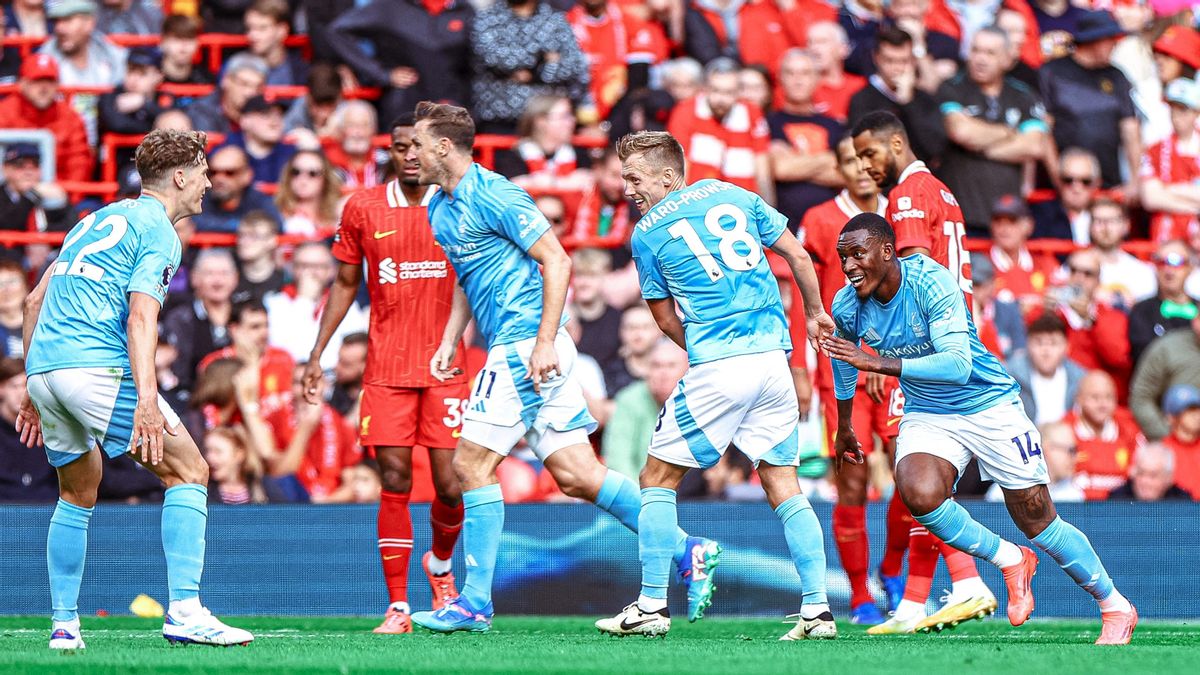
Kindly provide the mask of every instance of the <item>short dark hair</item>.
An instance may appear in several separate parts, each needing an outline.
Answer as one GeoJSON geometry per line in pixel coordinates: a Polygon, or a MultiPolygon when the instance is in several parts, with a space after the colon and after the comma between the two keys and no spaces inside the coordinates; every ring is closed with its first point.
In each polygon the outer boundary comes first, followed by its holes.
{"type": "Polygon", "coordinates": [[[234,304],[230,313],[229,323],[239,325],[246,319],[246,315],[250,313],[262,313],[266,314],[267,310],[263,302],[257,299],[252,298],[234,304]]]}
{"type": "Polygon", "coordinates": [[[873,52],[878,53],[881,46],[885,44],[896,47],[911,46],[913,42],[912,36],[907,32],[897,26],[885,24],[879,28],[876,34],[876,42],[873,52]]]}
{"type": "Polygon", "coordinates": [[[889,137],[894,134],[901,134],[907,144],[908,139],[903,122],[892,112],[884,110],[878,110],[869,113],[862,117],[852,128],[850,135],[855,137],[868,132],[875,136],[885,136],[889,137]]]}
{"type": "Polygon", "coordinates": [[[307,80],[309,101],[320,104],[330,104],[335,103],[341,98],[341,81],[336,69],[332,64],[325,62],[318,62],[312,64],[307,80]]]}
{"type": "Polygon", "coordinates": [[[368,333],[360,331],[346,335],[342,341],[342,346],[367,345],[369,341],[368,333]]]}
{"type": "Polygon", "coordinates": [[[1027,335],[1057,333],[1065,336],[1067,332],[1067,328],[1065,322],[1057,314],[1050,312],[1046,312],[1041,314],[1030,323],[1027,329],[1027,335]]]}
{"type": "Polygon", "coordinates": [[[162,37],[171,37],[179,39],[197,39],[201,31],[201,26],[200,21],[196,18],[188,15],[180,14],[171,14],[164,18],[161,30],[162,37]]]}
{"type": "Polygon", "coordinates": [[[394,132],[398,128],[415,126],[416,117],[414,113],[410,112],[402,112],[393,120],[388,128],[390,132],[394,132]]]}
{"type": "Polygon", "coordinates": [[[842,235],[861,230],[867,231],[869,235],[878,237],[885,243],[890,243],[894,246],[896,241],[895,232],[886,219],[876,213],[860,213],[849,220],[840,231],[842,235]]]}
{"type": "Polygon", "coordinates": [[[247,213],[238,221],[238,228],[253,226],[260,226],[264,225],[270,227],[273,234],[278,234],[280,230],[278,222],[269,212],[259,209],[247,213]]]}
{"type": "Polygon", "coordinates": [[[414,118],[416,122],[426,121],[431,132],[436,138],[448,138],[456,148],[469,153],[473,150],[476,129],[475,124],[466,108],[447,104],[442,104],[429,101],[422,101],[416,105],[414,118]]]}
{"type": "Polygon", "coordinates": [[[626,135],[620,138],[616,145],[618,157],[624,162],[631,156],[635,154],[642,154],[647,161],[653,165],[658,166],[666,165],[671,167],[682,174],[684,170],[685,158],[683,149],[679,141],[669,133],[664,131],[638,131],[626,135]]]}
{"type": "Polygon", "coordinates": [[[291,12],[287,0],[256,0],[245,10],[248,12],[254,12],[268,17],[277,23],[287,23],[290,27],[291,21],[291,12]]]}
{"type": "Polygon", "coordinates": [[[11,258],[0,259],[0,273],[9,272],[18,275],[28,289],[28,279],[27,272],[20,262],[11,258]]]}

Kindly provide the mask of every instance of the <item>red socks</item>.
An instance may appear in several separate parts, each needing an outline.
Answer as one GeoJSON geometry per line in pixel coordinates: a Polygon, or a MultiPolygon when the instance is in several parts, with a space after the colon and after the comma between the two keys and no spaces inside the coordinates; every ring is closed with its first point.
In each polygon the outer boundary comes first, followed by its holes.
{"type": "Polygon", "coordinates": [[[901,575],[904,555],[909,548],[910,534],[915,522],[900,496],[898,491],[895,491],[889,504],[887,515],[887,528],[885,553],[880,565],[880,572],[881,576],[896,577],[901,575]]]}
{"type": "Polygon", "coordinates": [[[835,541],[843,567],[847,574],[851,589],[851,608],[874,601],[867,584],[869,563],[869,542],[866,531],[865,506],[852,506],[837,504],[833,510],[833,529],[835,541]]]}
{"type": "Polygon", "coordinates": [[[910,536],[909,549],[909,570],[904,593],[904,600],[916,602],[923,605],[928,599],[939,555],[939,540],[920,525],[914,523],[910,536]]]}
{"type": "Polygon", "coordinates": [[[447,505],[435,498],[430,506],[430,522],[433,536],[431,550],[434,556],[441,560],[450,560],[463,525],[464,513],[464,507],[461,500],[457,506],[452,507],[447,505]]]}
{"type": "Polygon", "coordinates": [[[964,552],[954,548],[944,542],[940,542],[941,553],[946,562],[952,581],[956,583],[971,578],[979,577],[974,557],[964,552]]]}
{"type": "Polygon", "coordinates": [[[409,507],[410,494],[382,491],[377,523],[378,541],[384,574],[388,589],[390,603],[407,602],[407,578],[413,543],[412,539],[413,533],[409,507]]]}

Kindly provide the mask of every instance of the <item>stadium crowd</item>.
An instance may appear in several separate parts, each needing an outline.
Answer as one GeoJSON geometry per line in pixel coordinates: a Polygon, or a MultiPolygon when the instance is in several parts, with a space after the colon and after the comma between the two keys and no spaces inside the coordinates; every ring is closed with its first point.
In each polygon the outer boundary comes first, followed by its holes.
{"type": "MultiPolygon", "coordinates": [[[[720,178],[757,192],[787,215],[803,240],[805,213],[836,198],[875,199],[876,187],[838,147],[848,128],[869,111],[889,109],[905,122],[915,152],[956,195],[965,214],[979,335],[1021,384],[1025,409],[1040,428],[1055,501],[1200,499],[1200,184],[1200,7],[1183,0],[846,0],[503,0],[290,0],[4,0],[0,58],[1,232],[6,243],[0,276],[0,501],[53,502],[57,481],[41,450],[23,448],[12,428],[24,389],[21,302],[56,252],[44,239],[6,233],[64,232],[108,197],[138,194],[130,147],[101,140],[174,127],[210,131],[209,190],[202,213],[175,226],[186,250],[162,315],[156,365],[161,389],[198,440],[211,467],[213,501],[368,502],[380,498],[379,468],[357,444],[357,410],[367,352],[369,304],[363,292],[321,360],[327,375],[323,406],[304,404],[299,383],[337,267],[329,246],[348,194],[392,179],[385,148],[391,121],[425,98],[467,105],[484,135],[480,159],[528,190],[574,259],[569,329],[582,354],[576,368],[600,428],[592,440],[608,466],[636,477],[663,402],[688,367],[685,353],[663,339],[641,297],[627,241],[638,214],[627,201],[612,140],[633,129],[669,130],[686,148],[689,180],[720,178]],[[52,157],[37,134],[53,136],[52,157]]],[[[747,461],[729,452],[717,467],[689,477],[680,498],[763,499],[747,461]]],[[[531,455],[516,454],[499,467],[505,500],[511,502],[565,499],[531,455]]],[[[101,497],[114,500],[161,499],[161,485],[129,458],[108,461],[101,497]]],[[[799,471],[817,497],[833,497],[822,433],[816,430],[799,471]]],[[[812,400],[818,356],[809,353],[808,370],[797,373],[802,412],[833,402],[812,400]]],[[[414,453],[414,501],[429,500],[428,461],[414,453]]],[[[974,472],[960,482],[959,496],[999,498],[974,472]]],[[[892,489],[885,469],[871,487],[876,498],[892,489]]],[[[812,255],[836,263],[836,251],[808,242],[812,255]]],[[[483,347],[472,344],[468,370],[482,368],[483,347]]],[[[779,265],[781,285],[794,289],[786,265],[779,265]]]]}

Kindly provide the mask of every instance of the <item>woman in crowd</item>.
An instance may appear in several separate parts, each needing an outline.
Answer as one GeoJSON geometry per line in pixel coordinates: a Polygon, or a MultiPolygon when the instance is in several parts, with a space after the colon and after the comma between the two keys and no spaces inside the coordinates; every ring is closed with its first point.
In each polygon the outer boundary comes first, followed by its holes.
{"type": "Polygon", "coordinates": [[[268,501],[261,481],[263,472],[261,459],[250,448],[245,431],[239,426],[220,426],[208,432],[204,440],[204,455],[210,467],[209,499],[217,503],[232,504],[262,503],[268,501]]]}
{"type": "Polygon", "coordinates": [[[336,228],[344,201],[342,194],[342,182],[331,165],[322,153],[311,150],[303,150],[298,152],[286,163],[275,200],[279,210],[284,219],[283,232],[319,239],[330,238],[336,228]]]}

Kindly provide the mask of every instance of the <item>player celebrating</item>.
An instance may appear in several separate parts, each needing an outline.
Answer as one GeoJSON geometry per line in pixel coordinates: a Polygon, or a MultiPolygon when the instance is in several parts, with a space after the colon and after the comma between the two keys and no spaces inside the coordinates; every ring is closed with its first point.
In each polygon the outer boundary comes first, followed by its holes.
{"type": "Polygon", "coordinates": [[[615,617],[595,622],[598,629],[609,634],[663,635],[670,629],[667,595],[670,561],[677,526],[676,489],[688,469],[713,467],[732,442],[754,462],[770,503],[784,524],[785,537],[801,580],[804,597],[799,620],[782,640],[833,639],[838,633],[826,598],[824,549],[820,523],[795,478],[799,454],[797,401],[785,354],[792,348],[779,288],[763,255],[764,244],[788,261],[803,297],[810,339],[832,332],[833,324],[821,305],[818,283],[807,253],[787,228],[787,219],[754,194],[725,182],[705,179],[689,186],[684,183],[684,152],[678,141],[666,132],[640,132],[623,137],[617,145],[627,194],[643,214],[633,234],[632,247],[643,294],[661,330],[689,354],[690,368],[663,407],[641,476],[642,492],[639,539],[642,574],[641,595],[615,617]],[[676,311],[677,301],[684,314],[682,323],[676,311]]]}
{"type": "MultiPolygon", "coordinates": [[[[811,257],[820,284],[823,308],[830,312],[833,297],[846,282],[836,251],[837,238],[844,221],[860,213],[873,212],[883,215],[888,202],[857,158],[852,137],[847,135],[835,146],[839,169],[847,186],[833,199],[808,209],[801,223],[801,238],[811,257]]],[[[834,540],[851,586],[851,623],[875,626],[885,620],[875,603],[868,586],[869,554],[865,507],[869,474],[865,465],[843,465],[836,474],[837,502],[833,511],[834,540]]],[[[867,453],[873,448],[872,437],[876,434],[889,452],[898,429],[896,425],[903,412],[903,396],[895,379],[871,374],[862,378],[856,401],[854,425],[867,453]]],[[[887,594],[889,612],[896,609],[903,593],[904,580],[901,574],[904,554],[908,549],[912,520],[898,495],[894,495],[889,506],[886,551],[880,566],[880,579],[887,594]]],[[[837,422],[832,373],[829,358],[818,356],[816,380],[829,448],[833,447],[833,434],[837,422]]],[[[803,358],[803,350],[795,350],[793,360],[799,353],[803,358]]]]}
{"type": "MultiPolygon", "coordinates": [[[[864,116],[851,132],[857,154],[868,173],[881,189],[891,188],[885,219],[896,229],[898,255],[925,254],[952,272],[962,293],[971,295],[970,260],[963,246],[964,229],[962,212],[953,193],[914,156],[902,122],[889,112],[879,111],[864,116]]],[[[903,598],[890,620],[867,631],[872,634],[910,633],[919,630],[940,630],[966,620],[987,617],[999,607],[995,597],[979,577],[974,561],[931,537],[925,529],[918,526],[913,529],[909,549],[909,573],[903,598]],[[952,591],[941,610],[926,618],[924,607],[929,595],[939,551],[945,558],[953,584],[952,591]]]]}
{"type": "Polygon", "coordinates": [[[389,156],[397,177],[389,183],[356,193],[346,204],[332,252],[341,264],[323,315],[320,330],[304,374],[305,399],[311,404],[318,403],[321,356],[353,302],[365,275],[371,303],[368,349],[360,416],[360,444],[374,448],[381,470],[382,492],[377,520],[378,542],[390,603],[384,621],[373,632],[392,634],[411,633],[410,608],[407,601],[407,579],[413,539],[409,502],[412,482],[412,453],[414,443],[428,448],[436,498],[431,505],[432,546],[421,562],[432,589],[435,609],[458,596],[450,561],[463,521],[462,493],[453,468],[453,449],[462,408],[469,394],[461,352],[449,367],[458,373],[442,381],[430,375],[427,358],[438,348],[452,305],[456,278],[429,231],[427,206],[437,187],[419,185],[415,162],[405,161],[414,131],[411,113],[392,122],[389,156]]]}
{"type": "Polygon", "coordinates": [[[1039,561],[1035,552],[1002,539],[972,519],[966,510],[951,498],[956,481],[974,455],[982,476],[1003,488],[1006,505],[1018,528],[1100,602],[1103,626],[1097,644],[1128,644],[1137,622],[1137,611],[1117,590],[1085,535],[1058,517],[1049,494],[1047,472],[1041,453],[1039,432],[1024,413],[1018,396],[1020,387],[980,342],[957,279],[925,256],[896,257],[894,230],[876,214],[862,214],[848,221],[838,241],[838,251],[851,286],[840,290],[833,304],[838,334],[821,343],[834,360],[839,422],[835,449],[839,457],[858,464],[864,458],[851,425],[856,369],[898,376],[908,407],[900,425],[895,472],[897,488],[917,521],[949,545],[999,566],[1009,591],[1007,616],[1014,627],[1025,622],[1035,607],[1030,583],[1039,561]],[[860,339],[875,348],[877,356],[859,349],[860,339]]]}
{"type": "MultiPolygon", "coordinates": [[[[413,614],[414,623],[438,632],[489,630],[492,617],[491,586],[504,519],[503,498],[494,469],[523,437],[566,495],[590,500],[636,532],[641,504],[636,485],[627,477],[602,467],[586,438],[597,424],[587,411],[581,387],[571,374],[577,350],[564,328],[563,308],[570,275],[570,259],[527,193],[502,177],[472,162],[475,123],[463,107],[424,102],[417,106],[417,123],[406,159],[416,165],[420,183],[441,186],[428,205],[433,233],[458,274],[459,286],[440,346],[429,363],[431,371],[440,381],[452,376],[459,341],[472,314],[489,350],[486,365],[476,378],[454,458],[454,468],[462,484],[465,511],[464,544],[469,570],[461,595],[438,610],[413,614]]],[[[719,548],[714,541],[689,537],[679,529],[672,545],[681,575],[689,587],[689,619],[698,619],[710,603],[719,548]]]]}
{"type": "Polygon", "coordinates": [[[181,244],[172,224],[199,212],[208,184],[204,133],[158,130],[148,134],[134,153],[143,188],[140,198],[113,203],[85,217],[66,236],[59,257],[27,299],[23,332],[29,389],[15,425],[30,448],[44,441],[50,464],[57,468],[61,494],[47,534],[47,554],[53,611],[50,649],[84,649],[77,606],[86,553],[88,527],[102,473],[101,450],[111,458],[129,452],[166,484],[161,531],[166,560],[170,602],[162,633],[168,641],[217,645],[247,644],[254,639],[249,632],[222,624],[199,602],[199,584],[204,563],[208,466],[185,427],[158,393],[154,357],[157,341],[157,318],[181,256],[181,244]]]}

